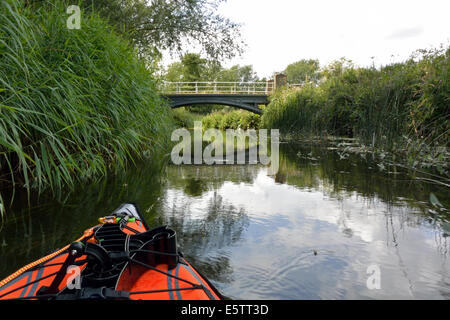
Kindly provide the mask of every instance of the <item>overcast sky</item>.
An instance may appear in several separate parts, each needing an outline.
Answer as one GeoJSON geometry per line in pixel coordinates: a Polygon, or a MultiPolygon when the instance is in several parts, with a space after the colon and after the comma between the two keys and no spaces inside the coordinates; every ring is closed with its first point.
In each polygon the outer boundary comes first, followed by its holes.
{"type": "Polygon", "coordinates": [[[447,46],[450,41],[450,0],[379,0],[375,1],[359,0],[232,0],[228,2],[220,6],[219,13],[233,21],[243,23],[242,32],[243,38],[248,46],[243,56],[226,63],[226,67],[236,64],[252,64],[260,77],[269,77],[275,72],[282,71],[290,63],[303,59],[319,59],[322,66],[343,56],[352,60],[358,65],[363,66],[372,65],[372,56],[376,65],[384,64],[405,60],[415,49],[437,47],[442,43],[447,46]]]}

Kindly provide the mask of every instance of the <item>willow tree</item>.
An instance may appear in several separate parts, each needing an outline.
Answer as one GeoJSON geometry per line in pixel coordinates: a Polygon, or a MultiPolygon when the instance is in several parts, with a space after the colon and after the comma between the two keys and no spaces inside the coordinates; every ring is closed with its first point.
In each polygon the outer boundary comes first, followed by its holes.
{"type": "Polygon", "coordinates": [[[84,0],[83,5],[84,9],[95,11],[105,18],[114,26],[117,31],[131,39],[141,53],[160,53],[167,50],[173,53],[182,54],[186,53],[183,49],[188,45],[201,47],[206,56],[215,59],[228,59],[240,54],[244,46],[240,33],[240,25],[216,13],[219,5],[227,0],[97,0],[84,0]]]}

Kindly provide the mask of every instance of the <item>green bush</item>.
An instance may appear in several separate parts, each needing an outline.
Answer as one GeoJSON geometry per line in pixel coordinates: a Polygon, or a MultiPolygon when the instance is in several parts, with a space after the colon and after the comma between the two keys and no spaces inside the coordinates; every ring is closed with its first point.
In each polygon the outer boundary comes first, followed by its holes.
{"type": "Polygon", "coordinates": [[[241,117],[239,121],[239,126],[240,128],[245,130],[252,129],[259,129],[261,119],[260,115],[254,113],[246,112],[241,116],[241,117]]]}
{"type": "Polygon", "coordinates": [[[239,128],[244,130],[251,129],[258,129],[260,124],[261,117],[257,114],[242,110],[234,110],[232,111],[217,111],[210,114],[202,118],[203,129],[214,128],[222,130],[231,129],[237,129],[239,128]]]}

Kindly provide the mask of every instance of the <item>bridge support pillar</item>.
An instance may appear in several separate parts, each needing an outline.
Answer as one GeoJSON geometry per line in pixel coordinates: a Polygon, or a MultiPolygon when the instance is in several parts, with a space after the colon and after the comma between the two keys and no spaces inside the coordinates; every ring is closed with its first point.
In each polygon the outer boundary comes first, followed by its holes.
{"type": "Polygon", "coordinates": [[[275,73],[274,76],[274,90],[275,90],[286,87],[287,85],[287,75],[282,73],[275,73]]]}

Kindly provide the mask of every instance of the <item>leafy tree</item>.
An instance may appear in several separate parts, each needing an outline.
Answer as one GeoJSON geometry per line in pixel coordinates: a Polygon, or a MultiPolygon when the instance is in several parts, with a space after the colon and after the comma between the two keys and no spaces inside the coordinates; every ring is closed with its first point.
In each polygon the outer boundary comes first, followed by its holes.
{"type": "Polygon", "coordinates": [[[223,68],[220,62],[216,60],[207,60],[205,67],[203,71],[203,79],[207,80],[208,81],[219,81],[219,77],[221,72],[223,68]]]}
{"type": "Polygon", "coordinates": [[[183,56],[180,61],[175,62],[169,65],[163,77],[167,81],[177,82],[178,81],[192,82],[199,81],[213,81],[236,82],[245,82],[258,81],[259,78],[254,70],[252,65],[247,65],[243,66],[235,65],[228,69],[223,68],[219,61],[204,59],[198,54],[192,53],[188,53],[183,56]]]}
{"type": "Polygon", "coordinates": [[[201,81],[203,73],[205,68],[206,60],[201,58],[199,54],[192,53],[188,53],[183,56],[181,60],[183,67],[183,75],[184,81],[189,82],[201,81]]]}
{"type": "Polygon", "coordinates": [[[322,76],[326,78],[337,77],[343,74],[346,70],[355,68],[355,66],[352,61],[344,57],[343,57],[338,60],[336,60],[332,62],[327,66],[326,66],[322,72],[322,76]]]}
{"type": "Polygon", "coordinates": [[[200,81],[204,79],[204,75],[206,71],[208,62],[206,59],[202,59],[199,54],[191,53],[186,53],[181,59],[181,61],[177,61],[170,64],[167,69],[163,77],[165,81],[176,82],[191,82],[200,81]]]}
{"type": "Polygon", "coordinates": [[[248,65],[244,66],[235,65],[228,69],[222,69],[218,77],[219,77],[220,81],[235,82],[246,82],[257,81],[258,77],[256,73],[254,72],[253,67],[252,65],[248,65]]]}
{"type": "Polygon", "coordinates": [[[184,67],[181,61],[171,63],[168,67],[167,70],[164,75],[164,80],[171,82],[179,82],[184,81],[184,77],[183,70],[184,72],[184,67]]]}
{"type": "Polygon", "coordinates": [[[109,21],[118,32],[131,39],[141,53],[159,54],[162,50],[168,50],[173,53],[184,54],[183,46],[187,43],[201,46],[205,54],[209,57],[216,59],[231,58],[241,53],[244,45],[241,40],[240,25],[215,13],[218,6],[227,0],[92,0],[86,0],[82,3],[84,8],[98,13],[109,21]]]}
{"type": "Polygon", "coordinates": [[[315,81],[319,80],[320,76],[319,69],[320,69],[320,65],[318,60],[309,59],[309,60],[303,59],[287,66],[285,70],[287,77],[288,82],[293,83],[301,83],[305,81],[311,81],[315,82],[315,81]]]}

